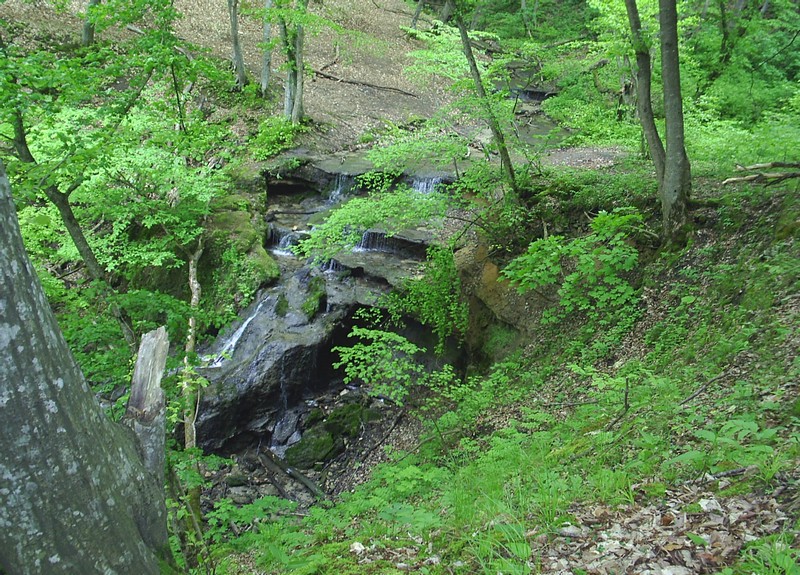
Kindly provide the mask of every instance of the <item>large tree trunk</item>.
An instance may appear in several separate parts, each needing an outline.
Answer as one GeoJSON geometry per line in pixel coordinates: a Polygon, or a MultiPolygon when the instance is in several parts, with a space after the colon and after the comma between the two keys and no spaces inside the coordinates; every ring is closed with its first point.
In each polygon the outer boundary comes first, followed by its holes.
{"type": "Polygon", "coordinates": [[[271,45],[272,39],[272,34],[270,17],[269,13],[273,5],[273,0],[265,0],[265,9],[263,35],[264,50],[263,54],[261,78],[260,92],[262,97],[266,98],[268,94],[271,77],[272,55],[272,49],[271,45]]]}
{"type": "Polygon", "coordinates": [[[0,161],[0,422],[0,474],[3,488],[0,492],[0,570],[13,574],[44,573],[122,573],[159,574],[158,556],[167,556],[166,511],[161,487],[146,470],[130,433],[107,419],[92,395],[60,331],[32,265],[25,252],[4,166],[0,161]]]}
{"type": "Polygon", "coordinates": [[[666,147],[664,176],[660,192],[661,196],[664,239],[669,243],[682,241],[687,221],[688,204],[691,192],[691,172],[689,160],[685,148],[684,121],[681,90],[678,45],[676,0],[659,0],[659,16],[661,31],[661,51],[666,133],[666,147]]]}
{"type": "Polygon", "coordinates": [[[249,81],[245,66],[239,38],[238,18],[239,4],[239,0],[228,0],[228,5],[230,21],[230,26],[232,42],[232,59],[237,82],[237,88],[241,90],[247,85],[249,81]]]}
{"type": "Polygon", "coordinates": [[[650,155],[653,161],[660,187],[664,174],[665,152],[663,144],[656,127],[652,106],[651,91],[651,79],[652,75],[650,51],[647,43],[642,36],[640,16],[635,0],[625,0],[626,7],[631,30],[637,65],[636,76],[637,113],[646,139],[650,155]]]}
{"type": "Polygon", "coordinates": [[[464,53],[468,62],[477,95],[484,106],[488,124],[498,149],[501,160],[501,168],[507,183],[516,193],[517,189],[515,174],[503,133],[495,115],[483,86],[480,72],[473,53],[466,26],[461,15],[457,13],[454,18],[459,30],[464,53]]]}

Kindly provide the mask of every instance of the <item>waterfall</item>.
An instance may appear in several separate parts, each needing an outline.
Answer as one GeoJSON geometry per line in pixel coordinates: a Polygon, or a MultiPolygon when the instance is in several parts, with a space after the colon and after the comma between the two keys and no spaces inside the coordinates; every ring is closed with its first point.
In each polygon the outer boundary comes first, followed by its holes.
{"type": "Polygon", "coordinates": [[[260,302],[251,315],[246,318],[236,331],[230,336],[223,347],[215,356],[208,367],[215,368],[221,367],[228,357],[233,355],[236,346],[251,322],[260,312],[263,306],[270,298],[268,297],[260,302]]]}
{"type": "Polygon", "coordinates": [[[378,230],[367,230],[354,248],[355,252],[364,251],[391,252],[395,251],[393,243],[390,238],[387,237],[385,232],[378,230]]]}
{"type": "Polygon", "coordinates": [[[425,177],[421,178],[415,178],[412,182],[412,188],[416,191],[422,194],[429,194],[435,191],[435,187],[442,182],[442,178],[438,177],[425,177]]]}
{"type": "Polygon", "coordinates": [[[338,173],[336,176],[333,189],[328,193],[328,203],[335,204],[341,202],[344,197],[351,191],[354,185],[354,178],[350,175],[338,173]]]}
{"type": "Polygon", "coordinates": [[[333,274],[343,272],[348,269],[337,260],[332,258],[321,264],[320,263],[320,268],[323,273],[329,273],[333,274]]]}
{"type": "Polygon", "coordinates": [[[270,233],[270,239],[269,244],[272,246],[270,250],[273,254],[281,256],[295,256],[294,252],[292,251],[292,247],[298,244],[303,237],[303,233],[273,228],[270,233]]]}

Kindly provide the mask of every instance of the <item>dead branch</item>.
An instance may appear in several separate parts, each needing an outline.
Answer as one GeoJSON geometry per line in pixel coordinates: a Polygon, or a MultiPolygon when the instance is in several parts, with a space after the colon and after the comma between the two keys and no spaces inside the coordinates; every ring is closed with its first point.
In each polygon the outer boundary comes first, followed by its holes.
{"type": "Polygon", "coordinates": [[[712,378],[702,385],[698,390],[682,401],[679,405],[684,406],[691,401],[700,395],[713,383],[721,379],[726,375],[727,375],[727,371],[725,371],[720,374],[712,378]]]}
{"type": "Polygon", "coordinates": [[[391,91],[419,99],[419,96],[410,92],[397,88],[372,84],[370,83],[344,79],[318,70],[313,70],[314,75],[337,82],[360,86],[362,86],[385,91],[391,91]]]}
{"type": "MultiPolygon", "coordinates": [[[[749,182],[758,183],[766,185],[772,185],[789,179],[800,178],[800,172],[796,171],[782,172],[766,172],[760,171],[759,173],[729,178],[723,181],[722,185],[734,183],[749,182]]],[[[745,166],[737,165],[735,169],[738,172],[768,170],[778,168],[788,168],[793,169],[800,168],[800,163],[794,162],[769,162],[745,166]]]]}
{"type": "Polygon", "coordinates": [[[290,467],[283,461],[270,451],[265,449],[260,449],[258,453],[258,460],[267,468],[278,469],[284,474],[293,479],[301,484],[319,500],[323,500],[327,499],[326,493],[313,481],[295,468],[290,467]]]}

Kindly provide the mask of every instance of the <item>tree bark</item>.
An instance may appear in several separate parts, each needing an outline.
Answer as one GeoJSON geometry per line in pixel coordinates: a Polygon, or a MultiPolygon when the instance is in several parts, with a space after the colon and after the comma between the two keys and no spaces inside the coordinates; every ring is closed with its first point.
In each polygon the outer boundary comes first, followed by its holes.
{"type": "Polygon", "coordinates": [[[92,19],[91,13],[94,8],[100,5],[101,0],[89,0],[87,8],[87,14],[82,29],[82,46],[86,47],[92,45],[95,40],[95,25],[92,19]]]}
{"type": "Polygon", "coordinates": [[[498,149],[501,160],[501,168],[507,183],[515,193],[517,189],[515,174],[503,133],[497,120],[483,86],[481,75],[474,56],[466,27],[461,14],[455,13],[455,21],[460,33],[464,53],[468,63],[478,98],[484,105],[487,121],[498,149]]]}
{"type": "Polygon", "coordinates": [[[284,18],[279,18],[279,27],[281,38],[284,48],[287,66],[287,72],[284,87],[284,118],[291,121],[295,101],[296,79],[297,73],[295,51],[295,44],[293,34],[289,29],[284,18]]]}
{"type": "Polygon", "coordinates": [[[243,89],[249,82],[245,66],[239,38],[238,16],[239,6],[239,0],[228,0],[228,4],[232,42],[232,58],[237,84],[239,90],[243,89]]]}
{"type": "MultiPolygon", "coordinates": [[[[291,121],[296,124],[302,122],[304,115],[303,103],[304,89],[304,28],[302,24],[298,23],[295,28],[294,43],[295,65],[296,70],[295,81],[294,99],[291,117],[291,121]]],[[[299,7],[304,13],[306,9],[306,5],[305,1],[300,1],[299,7]]]]}
{"type": "Polygon", "coordinates": [[[419,18],[426,2],[426,0],[418,0],[418,3],[411,21],[410,27],[413,29],[416,29],[419,18]]]}
{"type": "Polygon", "coordinates": [[[651,81],[652,75],[650,50],[642,35],[642,28],[636,0],[625,0],[631,32],[637,67],[636,74],[636,91],[637,99],[636,104],[637,112],[647,143],[650,155],[653,161],[660,188],[664,174],[665,152],[663,144],[655,124],[652,106],[651,89],[651,81]]]}
{"type": "Polygon", "coordinates": [[[165,504],[162,489],[144,467],[133,438],[123,427],[109,422],[92,395],[60,331],[32,265],[24,250],[5,168],[0,161],[0,371],[0,475],[3,479],[0,495],[0,570],[13,574],[55,573],[159,573],[158,557],[168,557],[165,504]]]}
{"type": "Polygon", "coordinates": [[[164,467],[165,463],[166,411],[165,395],[161,387],[161,383],[169,350],[169,342],[166,330],[163,326],[142,336],[132,377],[131,392],[123,422],[135,432],[145,467],[159,485],[164,485],[165,478],[164,467]]]}
{"type": "Polygon", "coordinates": [[[262,98],[266,98],[268,94],[271,77],[272,55],[272,50],[271,46],[272,38],[271,22],[269,13],[273,5],[273,0],[265,0],[265,10],[263,34],[264,51],[263,54],[261,78],[260,91],[262,98]]]}
{"type": "Polygon", "coordinates": [[[691,193],[691,168],[685,148],[684,120],[682,104],[678,47],[676,0],[659,0],[659,18],[661,29],[661,50],[666,132],[666,144],[664,177],[660,192],[661,196],[664,239],[669,243],[680,242],[684,233],[688,215],[688,204],[691,193]]]}

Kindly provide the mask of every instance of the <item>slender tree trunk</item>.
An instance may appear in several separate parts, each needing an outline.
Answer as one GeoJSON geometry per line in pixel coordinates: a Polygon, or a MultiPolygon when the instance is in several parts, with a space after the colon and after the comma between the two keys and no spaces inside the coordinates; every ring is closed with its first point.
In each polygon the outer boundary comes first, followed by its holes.
{"type": "Polygon", "coordinates": [[[526,33],[526,34],[530,39],[532,36],[532,28],[529,16],[527,10],[527,0],[521,0],[521,8],[520,10],[523,23],[526,33]]]}
{"type": "Polygon", "coordinates": [[[249,81],[245,66],[239,38],[238,16],[239,6],[239,0],[228,0],[228,4],[232,42],[232,49],[233,53],[232,57],[237,84],[237,88],[241,90],[247,85],[249,81]]]}
{"type": "MultiPolygon", "coordinates": [[[[85,264],[90,277],[106,286],[110,286],[107,275],[97,259],[73,211],[69,198],[70,193],[80,185],[81,179],[74,183],[66,194],[61,192],[52,184],[44,188],[44,192],[47,197],[56,207],[63,222],[81,257],[85,264]]],[[[20,160],[26,163],[36,164],[28,145],[22,114],[17,111],[13,117],[14,131],[14,146],[20,160]]],[[[116,304],[111,304],[111,311],[119,324],[126,342],[131,348],[135,349],[136,337],[126,317],[116,304]]]]}
{"type": "Polygon", "coordinates": [[[455,11],[455,5],[453,0],[446,0],[441,10],[440,14],[440,18],[443,23],[447,23],[453,15],[455,11]]]}
{"type": "MultiPolygon", "coordinates": [[[[304,29],[303,25],[298,23],[295,30],[294,43],[295,66],[296,68],[294,98],[291,117],[292,123],[299,123],[303,120],[304,114],[303,104],[304,88],[304,29]]],[[[300,2],[299,7],[305,13],[306,7],[306,2],[300,2]]]]}
{"type": "Polygon", "coordinates": [[[131,433],[107,419],[92,395],[60,331],[37,276],[23,246],[5,167],[0,161],[0,347],[0,474],[2,481],[0,501],[0,571],[16,574],[136,573],[158,575],[158,557],[168,557],[165,505],[162,488],[146,470],[131,433]]]}
{"type": "MultiPolygon", "coordinates": [[[[199,306],[202,289],[197,277],[198,263],[203,252],[203,243],[201,238],[195,251],[189,258],[189,284],[191,296],[190,303],[192,314],[189,319],[189,327],[185,344],[184,367],[184,374],[182,394],[184,403],[183,421],[184,425],[184,449],[189,450],[197,447],[196,432],[197,407],[200,399],[200,390],[195,372],[191,362],[191,356],[195,353],[197,330],[197,324],[196,313],[199,306]]],[[[199,485],[187,488],[186,504],[191,517],[186,526],[187,530],[197,529],[202,523],[201,498],[201,490],[199,485]]],[[[195,555],[189,558],[191,563],[197,564],[197,554],[195,549],[189,549],[195,555]]],[[[199,465],[195,460],[194,465],[199,465]]]]}
{"type": "Polygon", "coordinates": [[[266,98],[268,94],[271,77],[272,55],[272,50],[271,46],[272,38],[271,22],[269,13],[273,5],[273,0],[265,0],[265,10],[263,34],[264,51],[263,54],[260,91],[262,98],[266,98]]]}
{"type": "Polygon", "coordinates": [[[488,124],[498,149],[501,160],[501,168],[507,183],[516,193],[517,189],[515,174],[503,133],[495,115],[483,86],[481,75],[474,56],[466,27],[460,14],[455,14],[455,20],[460,33],[464,53],[467,60],[478,97],[484,106],[488,124]]]}
{"type": "Polygon", "coordinates": [[[279,24],[280,34],[284,49],[286,60],[287,71],[284,88],[284,116],[286,120],[291,120],[295,101],[295,91],[297,86],[297,82],[296,78],[297,74],[294,35],[289,29],[284,18],[279,18],[279,24]]]}
{"type": "Polygon", "coordinates": [[[660,188],[664,175],[665,150],[655,124],[651,96],[651,79],[652,75],[650,50],[641,33],[641,23],[637,6],[635,0],[625,0],[635,53],[637,67],[636,74],[637,112],[647,143],[650,155],[653,161],[660,188]]]}
{"type": "Polygon", "coordinates": [[[669,242],[681,242],[687,221],[688,204],[691,193],[691,168],[685,148],[684,120],[682,104],[678,47],[676,0],[659,0],[659,17],[661,29],[661,50],[666,132],[665,170],[661,192],[663,227],[665,239],[669,242]]]}
{"type": "Polygon", "coordinates": [[[416,29],[419,18],[426,2],[425,0],[418,0],[418,3],[414,15],[413,15],[410,27],[413,29],[416,29]]]}
{"type": "MultiPolygon", "coordinates": [[[[189,327],[185,347],[184,365],[185,373],[193,373],[191,362],[191,356],[195,353],[197,326],[196,312],[199,306],[202,289],[197,277],[197,269],[199,260],[203,251],[202,238],[197,249],[190,257],[188,265],[189,269],[189,284],[191,296],[190,307],[192,314],[189,320],[189,327]]],[[[196,423],[197,413],[196,408],[199,393],[195,385],[184,385],[183,391],[185,403],[184,410],[184,444],[186,449],[196,448],[196,423]]]]}
{"type": "Polygon", "coordinates": [[[27,134],[24,126],[23,117],[20,111],[16,109],[13,118],[14,135],[13,144],[20,160],[25,163],[36,164],[35,159],[32,154],[28,145],[27,138],[27,134]]]}
{"type": "Polygon", "coordinates": [[[95,40],[95,25],[92,19],[92,12],[94,8],[100,5],[101,0],[89,0],[87,11],[87,15],[82,28],[82,44],[84,47],[92,45],[95,40]]]}

